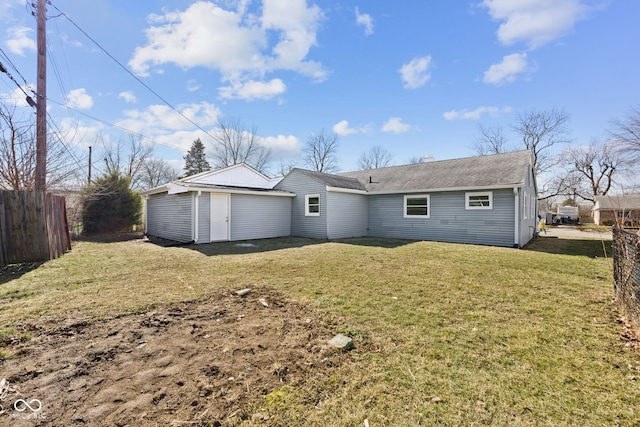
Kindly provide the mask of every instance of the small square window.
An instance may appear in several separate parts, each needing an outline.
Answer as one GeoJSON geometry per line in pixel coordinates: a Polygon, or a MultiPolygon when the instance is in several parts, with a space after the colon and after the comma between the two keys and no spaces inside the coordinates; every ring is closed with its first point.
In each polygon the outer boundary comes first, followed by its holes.
{"type": "Polygon", "coordinates": [[[318,194],[313,195],[305,195],[305,216],[320,216],[320,198],[318,194]]]}
{"type": "Polygon", "coordinates": [[[465,209],[492,209],[492,192],[479,192],[477,193],[465,193],[465,209]]]}
{"type": "Polygon", "coordinates": [[[430,195],[404,195],[404,218],[410,218],[414,217],[417,218],[429,218],[429,213],[430,195]]]}

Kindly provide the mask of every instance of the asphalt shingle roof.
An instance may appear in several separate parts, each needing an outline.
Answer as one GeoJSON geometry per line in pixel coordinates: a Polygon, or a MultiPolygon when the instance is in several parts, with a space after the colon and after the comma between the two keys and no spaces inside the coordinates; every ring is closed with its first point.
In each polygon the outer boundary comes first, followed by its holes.
{"type": "Polygon", "coordinates": [[[358,190],[364,191],[366,190],[364,184],[354,177],[349,177],[342,174],[338,175],[319,172],[302,169],[298,169],[299,171],[312,178],[325,184],[330,187],[358,190]]]}
{"type": "MultiPolygon", "coordinates": [[[[344,179],[355,179],[369,192],[396,192],[419,190],[458,188],[473,188],[523,185],[527,176],[527,172],[532,164],[532,156],[529,150],[500,154],[422,163],[343,173],[337,174],[344,179]]],[[[359,189],[354,184],[350,187],[343,187],[337,181],[335,187],[359,189]]]]}

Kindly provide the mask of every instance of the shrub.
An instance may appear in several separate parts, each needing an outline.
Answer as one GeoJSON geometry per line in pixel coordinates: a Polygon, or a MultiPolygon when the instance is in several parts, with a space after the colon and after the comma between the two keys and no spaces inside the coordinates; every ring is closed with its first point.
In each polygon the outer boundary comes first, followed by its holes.
{"type": "Polygon", "coordinates": [[[134,225],[140,223],[142,204],[140,196],[129,188],[130,180],[115,173],[98,179],[86,189],[83,196],[82,207],[83,234],[117,233],[131,231],[134,225]]]}

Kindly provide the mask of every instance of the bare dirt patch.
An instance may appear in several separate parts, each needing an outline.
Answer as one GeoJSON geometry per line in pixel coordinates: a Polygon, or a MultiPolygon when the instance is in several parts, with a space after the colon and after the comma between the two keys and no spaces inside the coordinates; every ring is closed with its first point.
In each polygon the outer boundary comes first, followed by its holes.
{"type": "Polygon", "coordinates": [[[242,422],[268,423],[268,415],[256,414],[252,407],[261,397],[287,384],[295,385],[336,365],[342,356],[327,349],[326,342],[332,335],[319,315],[301,304],[288,300],[273,290],[261,288],[243,297],[226,294],[215,295],[205,300],[170,305],[145,312],[91,322],[81,319],[50,320],[22,324],[19,328],[30,337],[24,341],[11,343],[6,349],[11,356],[0,363],[0,380],[4,377],[4,395],[0,389],[0,425],[119,425],[210,425],[214,426],[235,425],[242,422]],[[13,406],[19,398],[36,410],[38,402],[43,406],[35,413],[21,402],[13,406]]]}

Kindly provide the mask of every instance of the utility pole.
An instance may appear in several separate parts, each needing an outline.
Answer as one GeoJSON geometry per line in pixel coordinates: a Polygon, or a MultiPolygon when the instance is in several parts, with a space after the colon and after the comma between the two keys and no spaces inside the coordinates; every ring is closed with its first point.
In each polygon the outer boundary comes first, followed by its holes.
{"type": "Polygon", "coordinates": [[[36,122],[36,155],[35,178],[35,189],[39,191],[46,191],[47,149],[46,101],[47,94],[46,89],[46,0],[38,0],[37,9],[37,89],[36,122]]]}
{"type": "Polygon", "coordinates": [[[88,168],[88,185],[91,185],[91,181],[92,165],[92,146],[89,146],[88,168]]]}

